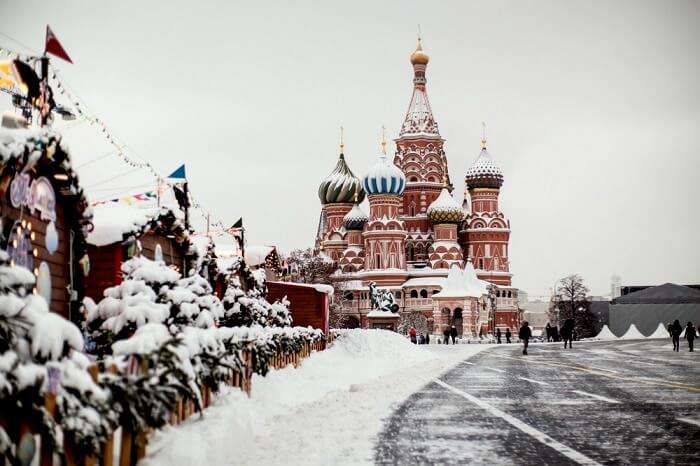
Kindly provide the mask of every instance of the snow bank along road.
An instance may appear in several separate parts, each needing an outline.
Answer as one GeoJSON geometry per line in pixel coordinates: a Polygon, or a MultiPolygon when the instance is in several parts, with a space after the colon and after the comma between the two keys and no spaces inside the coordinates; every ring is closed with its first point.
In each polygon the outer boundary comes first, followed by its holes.
{"type": "Polygon", "coordinates": [[[203,419],[194,416],[180,426],[156,432],[149,446],[149,455],[139,466],[309,465],[372,464],[377,435],[382,428],[382,420],[390,416],[397,404],[451,367],[492,345],[414,346],[404,337],[392,332],[376,330],[351,330],[335,341],[331,347],[304,360],[298,370],[290,367],[272,372],[265,377],[254,376],[251,399],[236,390],[217,397],[213,406],[205,410],[203,419]]]}
{"type": "Polygon", "coordinates": [[[672,353],[670,341],[642,341],[590,342],[574,344],[574,349],[564,351],[560,344],[531,345],[528,356],[522,356],[520,345],[504,345],[479,354],[459,364],[408,398],[387,421],[375,450],[375,462],[382,464],[627,464],[633,465],[668,464],[700,464],[700,352],[672,353]]]}

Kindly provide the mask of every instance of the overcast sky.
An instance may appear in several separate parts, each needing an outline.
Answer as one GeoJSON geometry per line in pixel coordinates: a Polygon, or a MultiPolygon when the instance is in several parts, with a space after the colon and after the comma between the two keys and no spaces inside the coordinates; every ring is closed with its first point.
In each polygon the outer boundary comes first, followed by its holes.
{"type": "MultiPolygon", "coordinates": [[[[312,246],[319,216],[318,183],[332,170],[337,158],[338,126],[345,125],[347,163],[360,176],[376,159],[381,124],[395,138],[413,89],[409,55],[415,47],[417,23],[421,24],[425,49],[431,58],[427,73],[429,97],[445,143],[451,177],[461,202],[465,171],[479,153],[480,121],[487,121],[490,153],[504,171],[501,208],[511,222],[511,266],[515,285],[534,295],[546,293],[558,278],[570,273],[581,273],[595,294],[609,293],[611,274],[620,274],[623,284],[700,283],[700,219],[700,1],[487,1],[345,2],[133,1],[105,2],[0,0],[0,31],[36,50],[42,50],[45,24],[49,23],[76,64],[53,61],[73,91],[137,153],[150,161],[164,176],[185,161],[193,194],[217,216],[230,223],[243,216],[250,244],[276,244],[283,250],[312,246]]],[[[78,169],[93,199],[108,197],[116,190],[144,191],[149,178],[128,168],[113,156],[78,169]]],[[[64,128],[78,166],[110,151],[110,147],[88,123],[64,128]]],[[[0,45],[27,51],[3,35],[0,45]]]]}

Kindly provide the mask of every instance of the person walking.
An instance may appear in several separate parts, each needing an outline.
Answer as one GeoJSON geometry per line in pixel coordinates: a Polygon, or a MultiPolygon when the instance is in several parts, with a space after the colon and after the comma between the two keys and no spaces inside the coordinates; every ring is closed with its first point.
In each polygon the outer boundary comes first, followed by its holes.
{"type": "Polygon", "coordinates": [[[693,344],[694,346],[694,340],[697,334],[696,329],[692,323],[693,322],[688,322],[685,329],[685,338],[687,339],[689,347],[689,351],[692,352],[694,351],[693,344]]]}
{"type": "Polygon", "coordinates": [[[496,330],[496,334],[497,344],[501,344],[502,343],[501,338],[502,336],[500,328],[497,328],[496,330]]]}
{"type": "Polygon", "coordinates": [[[418,344],[420,345],[424,345],[425,343],[425,336],[422,334],[420,334],[418,338],[418,344]]]}
{"type": "Polygon", "coordinates": [[[443,330],[444,344],[449,344],[450,333],[450,329],[447,325],[443,330]]]}
{"type": "Polygon", "coordinates": [[[564,349],[566,349],[568,344],[569,349],[572,349],[572,344],[574,329],[574,323],[573,319],[567,319],[561,329],[561,335],[564,341],[564,349]]]}
{"type": "Polygon", "coordinates": [[[673,345],[673,350],[677,352],[679,351],[680,340],[680,336],[682,332],[682,326],[677,318],[670,327],[670,331],[672,339],[673,345]]]}
{"type": "Polygon", "coordinates": [[[450,330],[450,335],[452,339],[452,344],[456,344],[456,337],[458,336],[458,332],[455,326],[453,325],[450,330]]]}
{"type": "Polygon", "coordinates": [[[523,344],[523,349],[522,354],[527,356],[527,350],[532,333],[529,327],[529,324],[526,320],[522,325],[519,331],[519,337],[523,344]]]}
{"type": "Polygon", "coordinates": [[[549,322],[548,322],[545,329],[546,341],[549,342],[553,341],[553,335],[552,328],[549,322]]]}
{"type": "Polygon", "coordinates": [[[511,338],[512,334],[511,333],[510,328],[507,328],[505,334],[506,339],[506,343],[509,344],[511,343],[511,338]]]}
{"type": "Polygon", "coordinates": [[[415,328],[416,327],[411,326],[409,329],[409,334],[410,340],[413,344],[417,344],[417,332],[415,328]]]}
{"type": "Polygon", "coordinates": [[[428,332],[426,332],[425,337],[425,344],[428,345],[430,344],[430,333],[428,332]]]}

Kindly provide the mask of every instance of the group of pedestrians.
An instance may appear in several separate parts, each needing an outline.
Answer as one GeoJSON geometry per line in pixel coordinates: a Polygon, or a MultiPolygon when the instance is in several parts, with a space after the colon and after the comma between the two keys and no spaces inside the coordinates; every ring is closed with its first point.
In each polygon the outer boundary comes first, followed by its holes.
{"type": "Polygon", "coordinates": [[[571,342],[578,339],[578,337],[573,319],[567,319],[562,326],[561,331],[557,325],[552,325],[548,322],[545,328],[545,332],[543,336],[547,342],[558,342],[564,340],[566,345],[567,341],[570,347],[571,342]]]}
{"type": "MultiPolygon", "coordinates": [[[[667,329],[672,339],[673,346],[673,350],[677,352],[680,350],[680,337],[683,332],[683,328],[677,318],[673,323],[668,323],[667,329]]],[[[697,335],[697,331],[692,322],[687,322],[685,329],[685,338],[688,342],[689,349],[690,353],[694,351],[694,340],[697,335]]]]}
{"type": "MultiPolygon", "coordinates": [[[[506,343],[509,344],[511,343],[512,334],[510,330],[510,328],[507,328],[505,333],[506,343]]],[[[502,342],[502,333],[499,327],[496,330],[496,336],[497,344],[501,344],[502,342]]]]}
{"type": "Polygon", "coordinates": [[[408,331],[409,336],[410,340],[413,344],[430,344],[430,337],[429,333],[422,334],[418,335],[418,333],[415,327],[411,326],[408,331]]]}

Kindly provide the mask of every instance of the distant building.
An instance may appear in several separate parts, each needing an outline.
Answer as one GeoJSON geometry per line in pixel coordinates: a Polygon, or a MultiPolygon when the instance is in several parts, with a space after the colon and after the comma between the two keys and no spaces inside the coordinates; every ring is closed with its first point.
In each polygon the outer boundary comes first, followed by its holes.
{"type": "Polygon", "coordinates": [[[610,305],[610,328],[612,332],[619,336],[625,333],[631,324],[635,325],[642,334],[649,335],[654,332],[660,323],[665,325],[677,319],[683,324],[690,321],[697,325],[700,320],[700,286],[687,286],[668,283],[659,286],[647,287],[622,287],[622,296],[614,299],[610,305]],[[630,288],[642,288],[632,292],[624,292],[630,288]]]}
{"type": "Polygon", "coordinates": [[[615,298],[620,296],[621,294],[621,277],[618,275],[613,275],[611,278],[611,299],[615,299],[615,298]]]}

